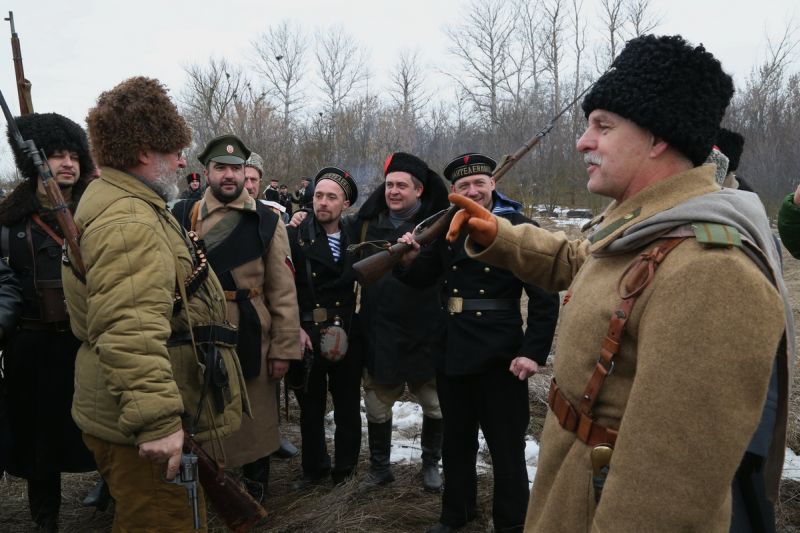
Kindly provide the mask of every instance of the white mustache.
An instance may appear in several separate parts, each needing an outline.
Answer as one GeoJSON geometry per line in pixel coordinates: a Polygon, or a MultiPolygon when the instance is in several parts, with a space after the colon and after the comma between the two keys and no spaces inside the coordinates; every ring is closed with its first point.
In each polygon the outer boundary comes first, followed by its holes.
{"type": "Polygon", "coordinates": [[[598,155],[592,152],[584,154],[584,160],[585,164],[590,165],[588,164],[601,165],[602,163],[602,158],[598,155]]]}

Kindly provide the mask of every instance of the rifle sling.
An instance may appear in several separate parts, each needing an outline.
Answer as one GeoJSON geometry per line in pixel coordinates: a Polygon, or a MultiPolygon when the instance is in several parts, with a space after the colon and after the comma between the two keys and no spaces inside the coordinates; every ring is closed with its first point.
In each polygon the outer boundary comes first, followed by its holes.
{"type": "Polygon", "coordinates": [[[43,221],[38,214],[35,213],[31,215],[32,220],[52,239],[60,246],[64,246],[64,239],[60,237],[54,232],[52,228],[43,221]]]}

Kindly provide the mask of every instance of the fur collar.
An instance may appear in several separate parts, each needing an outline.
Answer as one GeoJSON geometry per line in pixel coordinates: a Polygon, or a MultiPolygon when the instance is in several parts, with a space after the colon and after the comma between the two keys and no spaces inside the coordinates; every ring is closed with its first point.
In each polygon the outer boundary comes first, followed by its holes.
{"type": "Polygon", "coordinates": [[[19,221],[40,210],[41,206],[31,186],[31,181],[26,180],[21,183],[5,198],[0,203],[0,225],[9,226],[19,221]]]}

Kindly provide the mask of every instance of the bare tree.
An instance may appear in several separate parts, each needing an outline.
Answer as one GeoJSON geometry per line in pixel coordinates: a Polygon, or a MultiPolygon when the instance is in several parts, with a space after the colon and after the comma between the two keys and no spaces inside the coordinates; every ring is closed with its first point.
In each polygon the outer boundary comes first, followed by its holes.
{"type": "Polygon", "coordinates": [[[541,61],[542,57],[542,49],[540,45],[541,19],[540,4],[539,0],[516,0],[514,12],[516,17],[515,32],[516,36],[509,49],[508,59],[509,67],[505,73],[505,88],[510,96],[517,111],[521,111],[520,107],[526,105],[525,97],[529,93],[538,94],[539,88],[539,76],[542,71],[541,61]]]}
{"type": "Polygon", "coordinates": [[[618,53],[620,46],[624,40],[621,34],[625,20],[624,0],[601,0],[601,12],[600,19],[603,25],[602,30],[604,45],[599,51],[595,58],[597,70],[601,73],[606,71],[616,57],[618,53]]]}
{"type": "Polygon", "coordinates": [[[738,91],[726,115],[726,125],[744,135],[746,143],[739,170],[761,195],[762,200],[769,207],[776,209],[784,195],[795,187],[800,176],[800,162],[796,156],[796,139],[800,137],[800,73],[790,73],[789,68],[800,50],[800,43],[796,37],[797,27],[793,22],[789,22],[778,39],[767,38],[767,54],[761,65],[751,71],[744,89],[738,91]]]}
{"type": "Polygon", "coordinates": [[[274,27],[270,28],[252,43],[255,53],[255,68],[265,81],[267,86],[267,94],[274,98],[283,110],[283,126],[287,130],[291,115],[303,107],[306,98],[302,86],[307,48],[306,36],[297,25],[284,21],[274,27]]]}
{"type": "Polygon", "coordinates": [[[424,81],[423,72],[420,66],[419,51],[406,51],[401,52],[398,62],[391,73],[391,85],[389,90],[391,98],[399,108],[403,117],[412,119],[418,116],[427,98],[423,86],[424,81]]]}
{"type": "Polygon", "coordinates": [[[344,30],[340,25],[329,29],[320,35],[317,42],[316,55],[319,70],[320,86],[325,95],[329,112],[334,115],[348,98],[364,85],[369,76],[366,60],[366,52],[344,30]]]}
{"type": "Polygon", "coordinates": [[[552,109],[559,109],[561,101],[561,67],[563,60],[563,44],[565,19],[567,14],[564,5],[564,0],[547,0],[543,6],[543,21],[542,44],[544,63],[544,70],[551,75],[553,91],[552,109]]]}
{"type": "Polygon", "coordinates": [[[461,67],[457,72],[449,74],[478,111],[492,125],[497,126],[500,94],[509,77],[516,73],[509,62],[509,52],[515,28],[515,12],[512,5],[502,0],[473,0],[464,17],[459,24],[444,29],[452,44],[450,52],[460,60],[461,67]]]}
{"type": "Polygon", "coordinates": [[[660,15],[651,13],[651,0],[626,0],[625,9],[625,16],[627,24],[626,33],[630,39],[649,33],[660,24],[660,15]]]}
{"type": "Polygon", "coordinates": [[[195,133],[194,140],[197,145],[201,145],[222,132],[231,130],[231,119],[237,99],[241,98],[243,89],[247,83],[240,67],[231,64],[224,58],[219,60],[211,58],[207,66],[191,65],[184,69],[188,78],[187,83],[179,99],[183,112],[195,133]]]}
{"type": "Polygon", "coordinates": [[[574,90],[573,99],[578,97],[583,87],[583,54],[586,48],[586,24],[583,20],[582,16],[584,0],[572,0],[572,10],[570,22],[573,39],[572,45],[574,56],[575,69],[574,74],[574,90]]]}

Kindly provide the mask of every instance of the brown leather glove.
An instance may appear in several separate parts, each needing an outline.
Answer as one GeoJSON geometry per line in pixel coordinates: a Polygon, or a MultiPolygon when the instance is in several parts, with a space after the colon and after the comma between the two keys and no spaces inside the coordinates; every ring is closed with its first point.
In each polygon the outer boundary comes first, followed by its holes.
{"type": "Polygon", "coordinates": [[[497,235],[497,219],[491,212],[472,200],[460,194],[450,193],[448,197],[449,201],[461,208],[455,215],[451,223],[446,237],[449,242],[454,242],[465,224],[471,239],[476,243],[487,248],[495,239],[497,235]]]}

